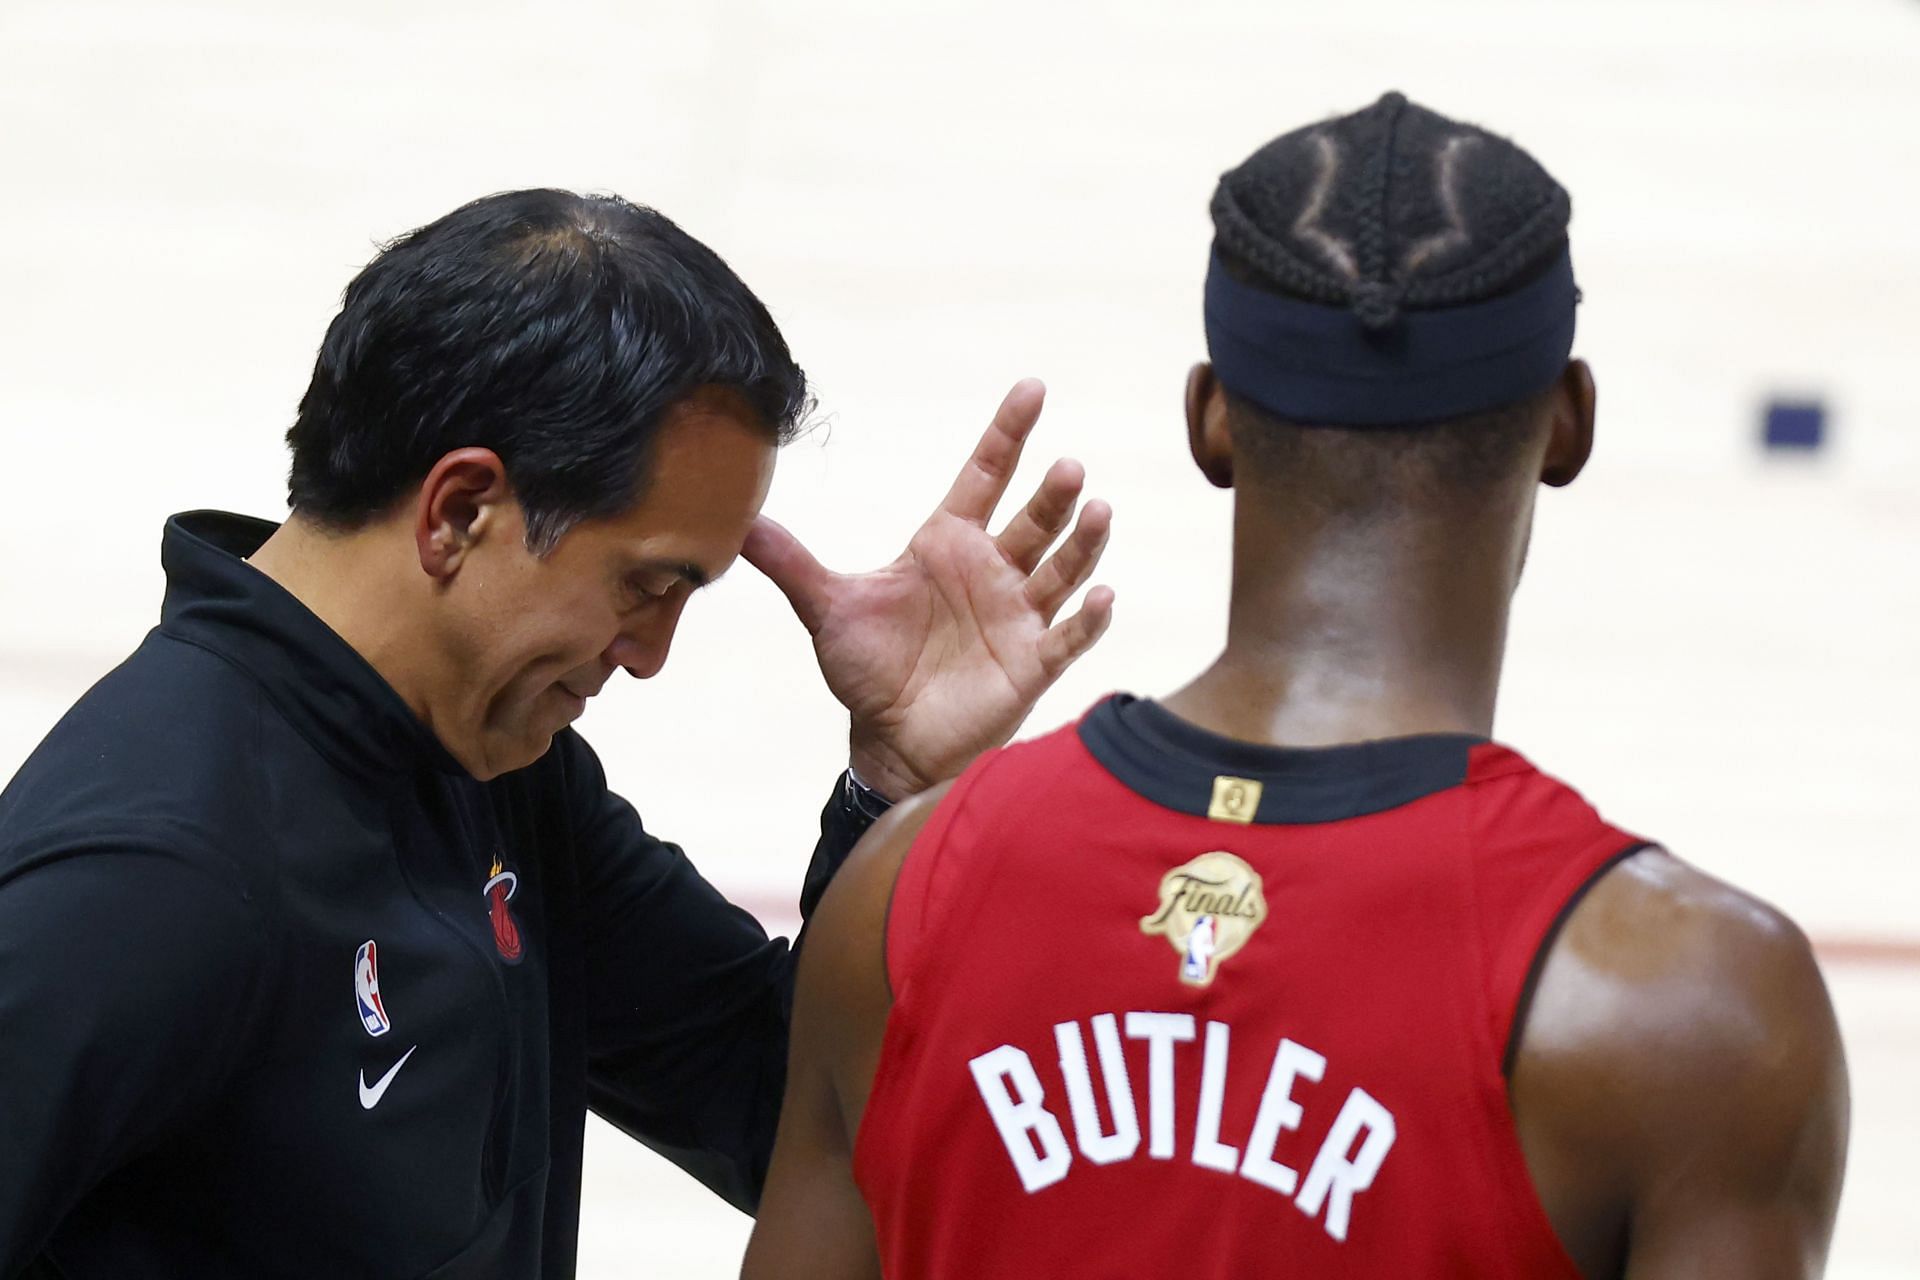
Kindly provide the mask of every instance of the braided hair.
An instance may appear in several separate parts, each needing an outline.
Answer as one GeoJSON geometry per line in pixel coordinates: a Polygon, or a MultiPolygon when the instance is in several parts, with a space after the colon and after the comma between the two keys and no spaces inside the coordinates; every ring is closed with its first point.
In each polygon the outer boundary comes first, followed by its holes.
{"type": "MultiPolygon", "coordinates": [[[[1480,128],[1448,119],[1393,92],[1358,112],[1303,128],[1274,139],[1222,177],[1211,202],[1216,254],[1230,275],[1252,287],[1300,300],[1348,308],[1370,329],[1389,330],[1405,311],[1434,310],[1491,300],[1527,285],[1555,262],[1567,243],[1570,197],[1536,160],[1514,144],[1480,128]]],[[[1262,471],[1284,474],[1332,508],[1365,513],[1446,491],[1465,495],[1504,473],[1535,430],[1545,395],[1452,420],[1360,429],[1284,422],[1230,395],[1236,443],[1262,471]]]]}

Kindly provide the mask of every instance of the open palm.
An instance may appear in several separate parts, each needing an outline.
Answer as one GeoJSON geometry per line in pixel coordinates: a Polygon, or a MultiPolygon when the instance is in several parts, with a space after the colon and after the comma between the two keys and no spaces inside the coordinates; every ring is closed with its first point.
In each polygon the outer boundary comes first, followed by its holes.
{"type": "Polygon", "coordinates": [[[790,532],[762,516],[743,553],[781,588],[811,635],[827,686],[851,713],[853,766],[869,784],[895,799],[957,774],[980,752],[1006,742],[1047,687],[1101,636],[1111,617],[1112,591],[1097,586],[1073,615],[1056,623],[1059,611],[1097,566],[1110,526],[1110,509],[1089,501],[1067,539],[1049,558],[1046,553],[1071,521],[1084,477],[1078,463],[1056,461],[1032,498],[997,537],[986,531],[1040,411],[1045,389],[1031,379],[1013,387],[946,497],[891,564],[869,573],[837,574],[823,568],[790,532]]]}

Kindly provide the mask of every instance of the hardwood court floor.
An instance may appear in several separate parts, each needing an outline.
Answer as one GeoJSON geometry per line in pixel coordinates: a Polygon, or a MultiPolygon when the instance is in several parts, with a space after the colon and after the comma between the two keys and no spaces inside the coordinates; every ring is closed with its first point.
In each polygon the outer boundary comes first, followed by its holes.
{"type": "MultiPolygon", "coordinates": [[[[1054,452],[1078,455],[1118,515],[1103,578],[1119,592],[1114,632],[1035,712],[1034,730],[1062,722],[1109,688],[1164,692],[1209,658],[1223,629],[1227,507],[1185,461],[1177,405],[1186,364],[1201,356],[1199,297],[1212,180],[1271,133],[1398,89],[1518,137],[1573,190],[1582,337],[1601,384],[1600,447],[1578,486],[1546,495],[1515,622],[1499,732],[1626,824],[1779,904],[1824,941],[1854,1069],[1854,1146],[1832,1274],[1840,1280],[1920,1276],[1920,966],[1920,812],[1914,804],[1913,726],[1920,721],[1920,386],[1908,374],[1920,310],[1920,7],[1908,0],[1362,0],[1336,5],[1249,0],[1038,5],[1007,0],[718,0],[714,3],[307,0],[5,0],[0,5],[0,254],[7,271],[0,327],[0,777],[10,772],[70,700],[136,642],[157,611],[159,520],[196,505],[280,514],[284,431],[343,285],[379,242],[488,190],[543,184],[615,190],[660,207],[724,253],[768,302],[818,385],[821,429],[788,450],[769,507],[835,566],[881,563],[932,505],[1004,387],[1031,372],[1052,388],[1027,485],[1054,452]],[[1757,406],[1769,394],[1819,394],[1833,410],[1834,447],[1796,465],[1755,449],[1757,406]]],[[[710,877],[758,904],[791,898],[845,730],[778,595],[743,567],[692,606],[665,674],[605,695],[583,726],[652,827],[686,844],[710,877]]],[[[745,1223],[630,1144],[596,1132],[589,1154],[584,1276],[721,1277],[734,1269],[745,1223]]]]}

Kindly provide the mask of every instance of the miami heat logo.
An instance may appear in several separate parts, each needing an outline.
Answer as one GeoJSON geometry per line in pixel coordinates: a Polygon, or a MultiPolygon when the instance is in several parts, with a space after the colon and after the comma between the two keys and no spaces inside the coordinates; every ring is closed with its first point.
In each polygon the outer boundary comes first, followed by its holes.
{"type": "Polygon", "coordinates": [[[1161,880],[1157,912],[1141,919],[1140,928],[1145,935],[1163,934],[1180,957],[1180,981],[1203,987],[1211,984],[1221,964],[1244,946],[1266,917],[1262,877],[1249,864],[1231,853],[1215,851],[1200,856],[1168,872],[1161,880]]]}
{"type": "Polygon", "coordinates": [[[483,888],[483,893],[487,902],[496,949],[501,958],[509,963],[518,963],[523,954],[523,945],[518,925],[508,904],[517,889],[517,874],[506,867],[496,858],[491,867],[490,875],[483,888]]]}

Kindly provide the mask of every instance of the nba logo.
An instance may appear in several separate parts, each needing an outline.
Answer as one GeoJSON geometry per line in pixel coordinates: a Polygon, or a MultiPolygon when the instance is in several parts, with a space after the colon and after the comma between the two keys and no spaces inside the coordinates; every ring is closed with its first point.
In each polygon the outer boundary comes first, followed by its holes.
{"type": "Polygon", "coordinates": [[[1188,939],[1182,969],[1182,977],[1189,982],[1204,983],[1210,975],[1211,961],[1216,950],[1215,935],[1215,916],[1203,914],[1196,922],[1188,939]]]}
{"type": "Polygon", "coordinates": [[[378,1037],[391,1029],[391,1023],[384,1009],[379,987],[376,943],[369,939],[359,947],[356,956],[354,976],[355,991],[358,1011],[368,1035],[378,1037]]]}

